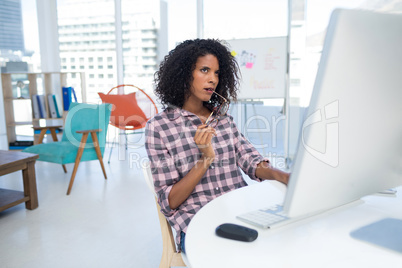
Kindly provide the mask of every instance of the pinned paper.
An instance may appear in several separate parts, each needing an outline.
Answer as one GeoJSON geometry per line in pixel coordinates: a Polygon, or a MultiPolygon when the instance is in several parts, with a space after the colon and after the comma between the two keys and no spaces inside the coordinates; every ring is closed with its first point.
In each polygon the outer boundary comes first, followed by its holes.
{"type": "Polygon", "coordinates": [[[253,63],[251,62],[247,62],[245,67],[248,69],[251,69],[253,67],[253,63]]]}

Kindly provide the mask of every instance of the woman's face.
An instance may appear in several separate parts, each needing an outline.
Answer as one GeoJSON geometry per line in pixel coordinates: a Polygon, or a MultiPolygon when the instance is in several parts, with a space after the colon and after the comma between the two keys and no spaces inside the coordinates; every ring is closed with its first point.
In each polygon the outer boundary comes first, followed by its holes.
{"type": "Polygon", "coordinates": [[[190,98],[194,98],[201,101],[209,101],[219,82],[219,63],[217,58],[214,55],[208,54],[204,56],[200,56],[197,60],[195,68],[192,73],[193,77],[190,90],[191,93],[190,98]]]}

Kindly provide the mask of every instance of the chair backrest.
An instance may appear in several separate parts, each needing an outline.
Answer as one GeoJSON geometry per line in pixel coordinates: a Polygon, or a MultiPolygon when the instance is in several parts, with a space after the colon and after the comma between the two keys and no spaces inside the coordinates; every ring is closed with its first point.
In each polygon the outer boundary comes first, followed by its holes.
{"type": "Polygon", "coordinates": [[[148,120],[156,114],[159,113],[155,103],[149,95],[145,93],[145,91],[133,85],[123,84],[111,89],[107,94],[99,93],[98,94],[104,103],[109,103],[113,105],[110,120],[110,124],[120,129],[129,130],[134,130],[144,128],[148,120]],[[117,94],[119,90],[130,92],[125,94],[117,94]]]}
{"type": "Polygon", "coordinates": [[[152,174],[149,162],[145,162],[142,167],[144,176],[148,187],[154,195],[160,224],[163,244],[163,251],[160,266],[158,267],[176,267],[174,266],[180,267],[187,266],[185,260],[186,258],[184,254],[176,253],[176,246],[171,226],[170,225],[164,215],[162,214],[161,209],[157,201],[157,196],[154,188],[152,174]]]}
{"type": "Polygon", "coordinates": [[[152,174],[149,161],[147,161],[143,164],[143,168],[142,168],[144,176],[146,182],[148,187],[153,194],[155,198],[157,197],[156,194],[154,187],[152,174]]]}
{"type": "MultiPolygon", "coordinates": [[[[105,147],[108,124],[111,112],[111,104],[97,104],[75,103],[71,103],[69,109],[65,122],[64,130],[63,132],[62,141],[68,141],[73,144],[79,146],[82,134],[76,133],[77,130],[102,129],[102,131],[97,133],[99,144],[101,150],[102,156],[104,151],[105,147]]],[[[92,142],[92,138],[88,137],[87,143],[89,147],[92,142]]]]}

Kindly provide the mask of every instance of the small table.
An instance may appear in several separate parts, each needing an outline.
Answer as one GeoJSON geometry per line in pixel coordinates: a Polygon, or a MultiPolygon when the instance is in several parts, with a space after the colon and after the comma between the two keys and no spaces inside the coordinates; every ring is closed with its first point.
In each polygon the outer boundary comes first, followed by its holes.
{"type": "Polygon", "coordinates": [[[38,207],[38,201],[35,170],[35,163],[37,158],[38,160],[39,155],[30,153],[10,151],[0,150],[0,176],[2,176],[22,169],[24,191],[19,191],[4,189],[0,189],[0,212],[5,210],[11,207],[19,204],[25,202],[25,208],[32,210],[38,207]]]}
{"type": "Polygon", "coordinates": [[[43,141],[44,136],[46,133],[48,129],[52,135],[53,141],[58,141],[57,135],[56,133],[56,129],[58,129],[62,127],[61,125],[52,125],[48,126],[33,126],[34,131],[37,130],[41,130],[37,139],[35,138],[34,144],[41,144],[43,141]]]}

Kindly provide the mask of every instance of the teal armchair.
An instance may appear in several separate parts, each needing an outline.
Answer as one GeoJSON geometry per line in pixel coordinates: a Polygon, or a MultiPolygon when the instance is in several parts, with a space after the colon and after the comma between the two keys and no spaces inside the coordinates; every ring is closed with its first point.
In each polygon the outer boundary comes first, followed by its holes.
{"type": "Polygon", "coordinates": [[[107,129],[111,111],[111,104],[95,104],[71,103],[66,119],[63,133],[62,140],[58,142],[44,143],[27,147],[24,152],[34,153],[39,155],[38,161],[43,161],[61,164],[65,172],[68,173],[65,164],[71,163],[75,163],[67,192],[69,196],[80,161],[89,161],[98,159],[100,163],[105,179],[107,178],[103,162],[103,155],[105,150],[107,129]]]}

